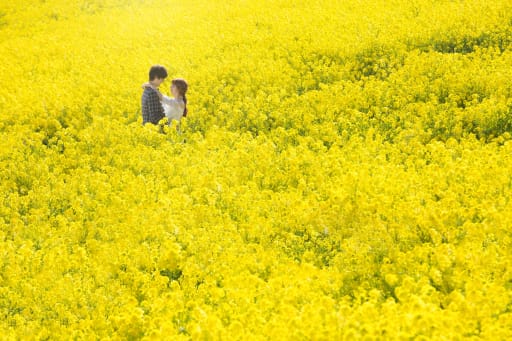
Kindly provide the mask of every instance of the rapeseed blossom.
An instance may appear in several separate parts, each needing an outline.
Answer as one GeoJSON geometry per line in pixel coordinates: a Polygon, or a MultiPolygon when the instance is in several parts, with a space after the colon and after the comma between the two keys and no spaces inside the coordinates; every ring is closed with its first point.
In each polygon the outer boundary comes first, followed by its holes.
{"type": "MultiPolygon", "coordinates": [[[[49,0],[26,5],[21,0],[0,3],[0,246],[0,335],[6,339],[295,339],[473,339],[504,340],[512,338],[512,266],[510,227],[512,223],[512,85],[512,4],[506,0],[422,1],[227,1],[49,0]],[[146,79],[149,65],[165,64],[171,76],[188,79],[189,115],[182,119],[181,134],[172,127],[141,124],[140,86],[146,79]]],[[[167,80],[160,89],[168,94],[167,80]]]]}

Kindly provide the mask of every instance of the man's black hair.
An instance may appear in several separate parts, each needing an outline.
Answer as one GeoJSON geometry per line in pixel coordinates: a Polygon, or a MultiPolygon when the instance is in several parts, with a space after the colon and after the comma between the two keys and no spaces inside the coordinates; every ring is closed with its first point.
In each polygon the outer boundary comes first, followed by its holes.
{"type": "Polygon", "coordinates": [[[164,66],[160,65],[155,65],[153,66],[152,66],[149,72],[149,80],[151,81],[158,77],[158,78],[163,79],[165,79],[168,75],[167,71],[164,66]]]}

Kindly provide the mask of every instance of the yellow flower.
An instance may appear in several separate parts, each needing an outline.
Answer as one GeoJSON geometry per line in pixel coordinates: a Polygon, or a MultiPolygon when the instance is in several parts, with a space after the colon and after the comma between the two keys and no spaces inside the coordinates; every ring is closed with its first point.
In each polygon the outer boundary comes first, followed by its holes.
{"type": "Polygon", "coordinates": [[[25,4],[21,1],[3,1],[0,5],[0,312],[0,335],[7,339],[292,339],[458,339],[468,337],[495,340],[512,339],[509,308],[512,287],[510,245],[512,180],[510,19],[503,13],[512,13],[511,1],[364,1],[294,1],[194,2],[94,0],[77,2],[49,0],[25,4]],[[187,79],[188,114],[178,131],[164,119],[159,125],[142,125],[140,84],[147,80],[150,64],[165,64],[169,75],[159,89],[168,96],[172,78],[187,79]]]}

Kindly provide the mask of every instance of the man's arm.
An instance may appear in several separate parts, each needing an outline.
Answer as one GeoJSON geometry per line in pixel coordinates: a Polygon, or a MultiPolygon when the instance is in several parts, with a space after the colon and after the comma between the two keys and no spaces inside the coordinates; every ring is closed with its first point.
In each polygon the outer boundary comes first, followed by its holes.
{"type": "Polygon", "coordinates": [[[165,116],[163,107],[162,106],[160,102],[160,100],[156,91],[151,91],[148,95],[148,101],[149,117],[151,122],[155,124],[156,124],[165,116]]]}

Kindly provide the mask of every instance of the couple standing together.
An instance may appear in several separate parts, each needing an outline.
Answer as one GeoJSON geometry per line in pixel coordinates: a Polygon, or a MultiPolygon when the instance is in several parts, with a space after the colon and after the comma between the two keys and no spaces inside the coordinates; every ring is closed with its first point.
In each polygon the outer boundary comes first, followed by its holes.
{"type": "Polygon", "coordinates": [[[177,129],[180,127],[180,118],[187,116],[187,104],[186,93],[188,88],[188,84],[184,79],[178,78],[172,80],[171,86],[170,90],[174,98],[161,94],[158,88],[161,84],[168,76],[167,71],[162,65],[153,65],[149,72],[149,81],[142,85],[144,91],[142,95],[142,112],[143,124],[149,123],[156,124],[165,117],[167,117],[170,125],[173,119],[178,122],[177,129]]]}

